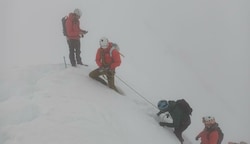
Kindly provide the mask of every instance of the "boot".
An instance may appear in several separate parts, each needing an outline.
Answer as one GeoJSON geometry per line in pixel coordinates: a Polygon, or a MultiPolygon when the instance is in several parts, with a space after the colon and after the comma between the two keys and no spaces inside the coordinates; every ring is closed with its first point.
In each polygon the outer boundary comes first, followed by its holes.
{"type": "Polygon", "coordinates": [[[184,140],[181,134],[182,133],[177,133],[175,130],[174,133],[181,143],[182,144],[183,144],[184,140]]]}

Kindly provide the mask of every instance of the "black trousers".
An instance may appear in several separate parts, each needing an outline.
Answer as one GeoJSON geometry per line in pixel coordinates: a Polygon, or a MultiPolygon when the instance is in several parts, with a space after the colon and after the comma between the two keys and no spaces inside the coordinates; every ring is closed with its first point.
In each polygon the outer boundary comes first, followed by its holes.
{"type": "Polygon", "coordinates": [[[185,118],[184,118],[178,128],[177,126],[174,131],[175,134],[181,143],[182,144],[184,140],[182,136],[183,131],[187,129],[187,127],[191,124],[191,120],[189,116],[185,116],[185,118]]]}
{"type": "Polygon", "coordinates": [[[82,64],[82,61],[80,56],[81,52],[80,47],[80,40],[70,39],[67,40],[67,41],[69,48],[69,58],[72,66],[76,66],[76,62],[78,64],[82,64]]]}

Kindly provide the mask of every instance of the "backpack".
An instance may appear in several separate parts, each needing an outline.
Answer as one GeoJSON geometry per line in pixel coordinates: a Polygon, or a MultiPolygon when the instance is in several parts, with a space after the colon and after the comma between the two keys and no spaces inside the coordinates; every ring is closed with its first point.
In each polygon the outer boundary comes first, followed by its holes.
{"type": "Polygon", "coordinates": [[[66,21],[68,17],[69,16],[65,16],[60,20],[62,21],[63,33],[64,36],[67,36],[66,25],[66,21]]]}
{"type": "Polygon", "coordinates": [[[119,48],[118,44],[114,43],[112,43],[112,48],[110,50],[110,55],[112,58],[112,53],[115,48],[119,53],[120,55],[124,57],[124,56],[120,51],[120,46],[119,48]]]}
{"type": "Polygon", "coordinates": [[[193,110],[190,106],[185,99],[180,99],[176,101],[176,105],[181,107],[181,108],[185,114],[191,115],[193,110]]]}
{"type": "Polygon", "coordinates": [[[113,50],[115,50],[116,49],[119,53],[120,49],[119,47],[116,43],[112,43],[112,48],[110,50],[110,55],[112,58],[112,54],[113,50]]]}
{"type": "Polygon", "coordinates": [[[222,131],[220,127],[216,127],[215,130],[210,131],[207,136],[208,138],[210,134],[212,131],[217,131],[219,136],[217,143],[217,144],[221,144],[224,137],[224,133],[222,131]]]}

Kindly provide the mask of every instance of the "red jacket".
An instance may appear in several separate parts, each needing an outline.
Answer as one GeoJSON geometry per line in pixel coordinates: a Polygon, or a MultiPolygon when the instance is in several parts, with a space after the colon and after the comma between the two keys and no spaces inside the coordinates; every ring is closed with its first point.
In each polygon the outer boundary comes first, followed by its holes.
{"type": "Polygon", "coordinates": [[[74,13],[70,13],[66,21],[66,26],[67,38],[70,39],[80,39],[80,34],[82,30],[80,28],[80,21],[76,18],[74,13]]]}
{"type": "Polygon", "coordinates": [[[109,67],[111,70],[115,70],[116,67],[120,66],[121,62],[120,55],[119,50],[118,52],[115,48],[112,52],[112,58],[110,54],[110,50],[112,47],[112,43],[109,43],[109,44],[108,48],[102,49],[104,48],[100,48],[97,50],[96,57],[96,62],[99,67],[103,67],[104,66],[102,61],[101,52],[102,50],[104,53],[104,59],[105,63],[109,65],[109,67]]]}
{"type": "Polygon", "coordinates": [[[218,138],[219,140],[219,135],[217,130],[210,131],[205,128],[201,133],[200,131],[200,134],[196,137],[200,137],[201,139],[201,144],[217,144],[218,138]]]}

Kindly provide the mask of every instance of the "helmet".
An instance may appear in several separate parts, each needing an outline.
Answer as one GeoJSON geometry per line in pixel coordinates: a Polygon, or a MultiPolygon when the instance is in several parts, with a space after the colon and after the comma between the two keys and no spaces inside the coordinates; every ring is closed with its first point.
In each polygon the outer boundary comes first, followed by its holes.
{"type": "Polygon", "coordinates": [[[80,9],[76,8],[74,11],[75,14],[80,17],[82,16],[82,13],[80,9]]]}
{"type": "Polygon", "coordinates": [[[159,110],[163,110],[167,108],[168,106],[168,101],[164,100],[160,100],[157,105],[159,110]]]}
{"type": "Polygon", "coordinates": [[[99,43],[101,48],[107,48],[109,43],[108,39],[105,37],[104,37],[100,39],[99,43]]]}
{"type": "Polygon", "coordinates": [[[202,118],[203,123],[215,123],[215,118],[211,116],[206,116],[202,118]]]}

